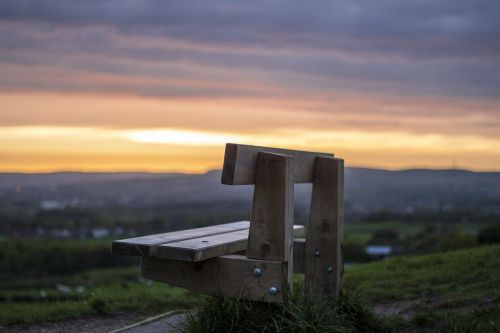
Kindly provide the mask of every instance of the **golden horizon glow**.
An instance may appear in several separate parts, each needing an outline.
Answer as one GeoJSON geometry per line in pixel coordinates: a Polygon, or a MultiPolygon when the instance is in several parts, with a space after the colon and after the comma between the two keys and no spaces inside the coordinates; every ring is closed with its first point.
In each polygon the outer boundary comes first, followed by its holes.
{"type": "Polygon", "coordinates": [[[322,97],[305,99],[290,95],[286,100],[252,97],[216,99],[204,98],[150,98],[127,95],[109,95],[31,92],[5,92],[0,94],[3,105],[0,114],[0,172],[117,171],[181,172],[197,173],[222,168],[224,144],[228,142],[334,153],[345,159],[346,165],[387,169],[428,168],[461,168],[479,171],[500,171],[500,133],[495,130],[499,123],[489,116],[499,108],[498,102],[485,100],[452,100],[444,98],[404,98],[396,96],[380,96],[339,93],[329,99],[322,97]],[[462,115],[451,119],[448,114],[449,110],[462,115]],[[374,114],[367,111],[373,108],[381,111],[374,114]],[[467,111],[474,107],[478,112],[472,114],[467,111]]]}
{"type": "Polygon", "coordinates": [[[498,25],[489,5],[457,9],[450,3],[439,7],[416,4],[404,6],[390,2],[380,4],[308,6],[286,6],[273,2],[214,6],[208,2],[174,5],[148,1],[130,5],[112,6],[94,2],[79,2],[73,6],[51,6],[47,1],[9,2],[9,13],[0,23],[0,171],[48,172],[65,170],[91,171],[201,172],[222,167],[225,142],[335,153],[345,159],[346,165],[388,169],[427,168],[460,168],[481,171],[500,171],[500,102],[498,74],[500,70],[496,34],[498,25]],[[171,15],[156,15],[167,10],[171,15]],[[430,20],[414,20],[426,16],[430,20]]]}
{"type": "Polygon", "coordinates": [[[466,135],[419,134],[391,131],[357,131],[351,130],[333,131],[321,129],[296,128],[274,129],[245,134],[172,128],[157,128],[153,129],[135,128],[122,129],[97,127],[68,126],[12,126],[0,128],[0,172],[100,171],[133,171],[198,173],[221,168],[225,143],[229,142],[296,149],[330,152],[345,159],[348,166],[372,167],[387,169],[426,168],[449,168],[456,167],[480,171],[495,171],[500,164],[500,138],[466,135]]]}
{"type": "Polygon", "coordinates": [[[207,133],[200,131],[194,131],[175,129],[162,129],[160,130],[141,130],[131,131],[126,134],[127,139],[133,142],[141,143],[160,144],[186,145],[193,146],[205,146],[220,145],[229,142],[237,142],[242,141],[245,136],[240,136],[231,134],[223,133],[216,134],[212,133],[207,133]]]}

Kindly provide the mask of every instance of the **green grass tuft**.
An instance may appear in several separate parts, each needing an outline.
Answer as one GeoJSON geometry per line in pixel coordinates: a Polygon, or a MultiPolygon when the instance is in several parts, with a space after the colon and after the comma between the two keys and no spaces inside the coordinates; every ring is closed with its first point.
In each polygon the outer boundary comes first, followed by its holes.
{"type": "Polygon", "coordinates": [[[325,298],[312,297],[303,291],[300,285],[296,285],[294,293],[284,305],[273,304],[243,300],[235,300],[218,297],[210,297],[194,312],[190,313],[185,323],[179,329],[183,332],[189,333],[208,332],[257,332],[261,333],[270,332],[333,332],[339,333],[350,332],[385,332],[389,329],[383,322],[375,317],[372,312],[360,304],[343,297],[336,300],[325,298]]]}

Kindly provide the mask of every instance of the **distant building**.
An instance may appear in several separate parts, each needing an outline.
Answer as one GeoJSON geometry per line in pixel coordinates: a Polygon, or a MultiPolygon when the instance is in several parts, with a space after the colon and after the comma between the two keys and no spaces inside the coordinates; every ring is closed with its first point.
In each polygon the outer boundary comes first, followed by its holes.
{"type": "Polygon", "coordinates": [[[41,200],[39,206],[42,210],[58,210],[63,209],[67,206],[66,205],[64,202],[55,200],[41,200]]]}
{"type": "Polygon", "coordinates": [[[366,254],[370,256],[380,258],[384,258],[388,256],[392,253],[393,249],[392,246],[380,245],[367,245],[365,249],[366,254]]]}
{"type": "Polygon", "coordinates": [[[398,255],[402,254],[406,252],[405,248],[404,248],[400,246],[380,245],[368,245],[365,249],[365,253],[371,257],[373,258],[380,259],[384,259],[390,256],[394,255],[398,255]]]}
{"type": "Polygon", "coordinates": [[[91,231],[93,239],[94,238],[102,238],[107,237],[111,234],[110,233],[109,229],[105,228],[93,228],[91,231]]]}

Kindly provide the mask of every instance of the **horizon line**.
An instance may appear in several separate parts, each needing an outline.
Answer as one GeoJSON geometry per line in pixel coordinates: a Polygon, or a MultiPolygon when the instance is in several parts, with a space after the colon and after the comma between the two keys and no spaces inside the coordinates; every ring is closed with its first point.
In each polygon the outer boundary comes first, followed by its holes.
{"type": "MultiPolygon", "coordinates": [[[[222,169],[210,169],[203,172],[175,171],[159,171],[137,170],[117,170],[113,171],[105,170],[66,170],[43,171],[22,171],[0,170],[0,174],[16,174],[35,175],[64,174],[153,174],[151,175],[169,174],[200,175],[222,171],[222,169]]],[[[500,169],[496,170],[478,170],[462,168],[431,168],[423,167],[393,168],[383,168],[359,166],[346,166],[345,169],[361,169],[383,171],[393,172],[416,171],[455,171],[475,173],[500,173],[500,169]]]]}

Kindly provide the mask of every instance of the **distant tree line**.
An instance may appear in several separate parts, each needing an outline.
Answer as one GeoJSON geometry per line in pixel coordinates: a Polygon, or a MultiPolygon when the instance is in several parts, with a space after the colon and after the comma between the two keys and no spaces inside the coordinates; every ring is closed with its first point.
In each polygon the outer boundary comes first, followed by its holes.
{"type": "Polygon", "coordinates": [[[463,210],[443,211],[423,210],[419,210],[409,213],[402,213],[387,211],[384,210],[359,216],[356,216],[355,221],[362,222],[376,222],[393,221],[427,223],[435,223],[437,222],[446,224],[447,223],[500,223],[500,215],[496,214],[484,213],[479,210],[463,210]]]}
{"type": "Polygon", "coordinates": [[[138,263],[138,259],[124,256],[115,256],[110,253],[110,242],[94,241],[56,240],[39,240],[24,240],[4,241],[0,242],[0,277],[19,276],[45,276],[67,274],[93,268],[106,267],[112,267],[132,265],[138,263]]]}

